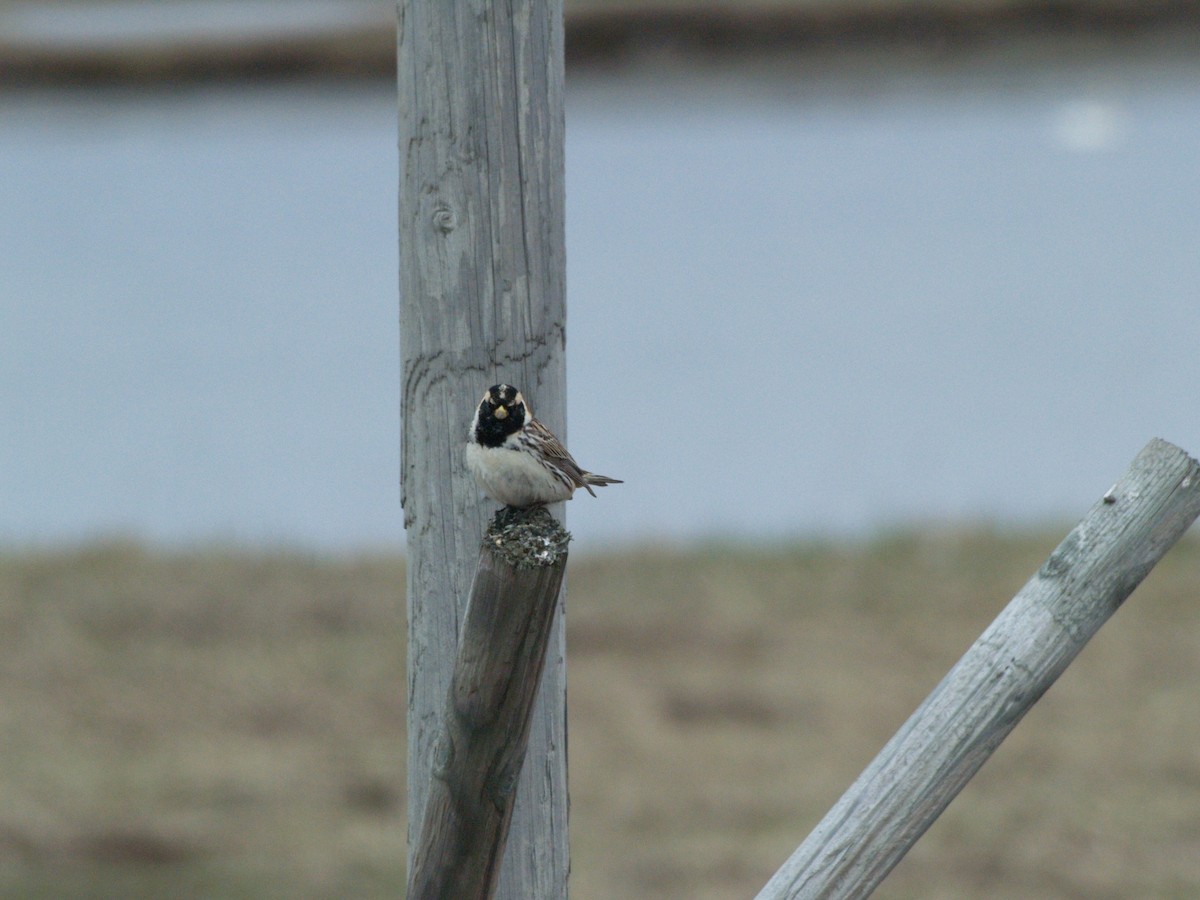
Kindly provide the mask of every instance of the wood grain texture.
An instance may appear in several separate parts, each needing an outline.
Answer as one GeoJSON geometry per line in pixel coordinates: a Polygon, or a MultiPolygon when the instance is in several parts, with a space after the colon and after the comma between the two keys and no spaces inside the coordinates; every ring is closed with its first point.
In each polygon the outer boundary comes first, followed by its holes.
{"type": "Polygon", "coordinates": [[[1014,727],[1200,513],[1200,465],[1177,447],[1155,439],[1140,453],[1123,476],[1070,533],[1039,570],[965,654],[758,895],[758,900],[789,898],[860,898],[868,896],[956,795],[1014,727]]]}
{"type": "Polygon", "coordinates": [[[521,513],[517,523],[495,519],[482,544],[445,708],[421,830],[409,874],[408,900],[485,900],[494,896],[518,778],[524,761],[530,721],[567,560],[567,533],[543,508],[521,513]]]}
{"type": "MultiPolygon", "coordinates": [[[[399,5],[398,64],[400,179],[401,491],[407,534],[408,578],[408,796],[410,861],[423,814],[440,713],[446,696],[462,614],[475,566],[478,541],[491,508],[464,470],[463,451],[470,418],[486,387],[503,380],[520,386],[541,420],[565,441],[565,311],[562,0],[401,0],[399,5]]],[[[561,613],[553,621],[541,696],[536,707],[498,895],[506,900],[565,897],[568,873],[564,639],[561,613]]]]}

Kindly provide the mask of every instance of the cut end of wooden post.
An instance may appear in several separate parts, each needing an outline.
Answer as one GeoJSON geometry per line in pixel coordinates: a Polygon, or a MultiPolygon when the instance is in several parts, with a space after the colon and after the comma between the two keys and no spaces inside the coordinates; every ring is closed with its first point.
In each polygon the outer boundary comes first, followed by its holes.
{"type": "Polygon", "coordinates": [[[484,536],[484,542],[510,565],[520,568],[536,568],[554,566],[566,553],[571,536],[555,518],[542,506],[519,509],[505,506],[495,514],[484,536]]]}

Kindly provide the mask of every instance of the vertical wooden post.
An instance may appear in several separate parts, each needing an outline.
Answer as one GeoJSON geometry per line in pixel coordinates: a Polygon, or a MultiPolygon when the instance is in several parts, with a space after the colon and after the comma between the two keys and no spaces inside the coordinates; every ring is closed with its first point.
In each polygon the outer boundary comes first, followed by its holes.
{"type": "MultiPolygon", "coordinates": [[[[398,42],[402,400],[401,474],[408,557],[408,800],[410,861],[423,818],[439,717],[446,697],[461,618],[490,506],[464,471],[462,454],[470,417],[486,387],[501,381],[517,384],[531,400],[540,418],[565,441],[565,307],[563,49],[562,0],[400,0],[398,42]]],[[[535,709],[497,896],[505,900],[565,898],[568,874],[564,642],[561,611],[554,618],[540,696],[535,709]]]]}

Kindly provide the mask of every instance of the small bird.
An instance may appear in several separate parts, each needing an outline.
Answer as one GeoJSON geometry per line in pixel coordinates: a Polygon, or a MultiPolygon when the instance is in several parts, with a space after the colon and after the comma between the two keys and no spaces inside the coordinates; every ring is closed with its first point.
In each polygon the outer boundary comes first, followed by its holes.
{"type": "Polygon", "coordinates": [[[508,506],[520,508],[567,500],[571,498],[576,488],[583,487],[594,496],[593,486],[624,483],[620,480],[584,471],[557,438],[537,420],[519,390],[507,383],[493,386],[486,392],[473,417],[466,450],[467,465],[481,488],[489,497],[508,506]]]}

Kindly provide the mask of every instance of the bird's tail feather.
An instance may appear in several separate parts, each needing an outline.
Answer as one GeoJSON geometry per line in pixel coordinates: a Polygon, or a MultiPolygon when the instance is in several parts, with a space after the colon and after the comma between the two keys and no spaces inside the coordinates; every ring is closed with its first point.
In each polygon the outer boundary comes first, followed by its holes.
{"type": "Polygon", "coordinates": [[[625,483],[621,480],[589,472],[582,472],[582,485],[592,496],[596,496],[591,486],[605,486],[611,484],[620,484],[625,483]]]}

